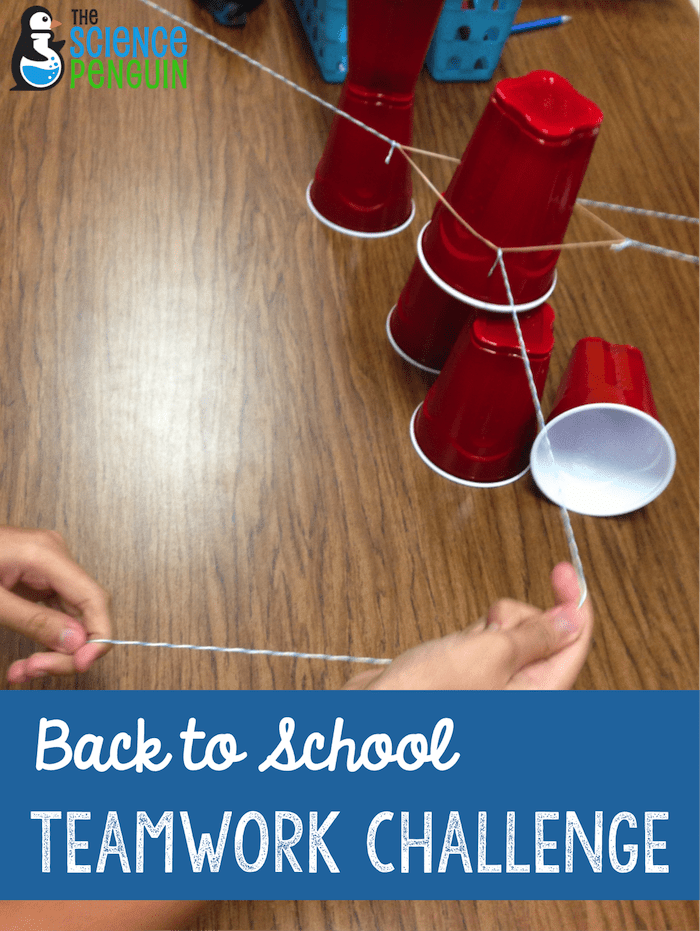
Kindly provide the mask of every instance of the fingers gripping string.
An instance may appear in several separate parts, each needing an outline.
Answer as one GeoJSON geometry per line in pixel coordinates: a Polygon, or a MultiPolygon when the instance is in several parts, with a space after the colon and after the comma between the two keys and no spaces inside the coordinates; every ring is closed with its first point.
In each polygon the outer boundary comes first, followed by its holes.
{"type": "MultiPolygon", "coordinates": [[[[535,408],[539,430],[544,432],[544,444],[551,459],[554,475],[559,475],[550,441],[545,427],[545,423],[533,375],[517,313],[514,308],[515,304],[503,258],[503,250],[498,247],[496,262],[499,266],[506,290],[513,320],[532,398],[535,408]]],[[[580,598],[578,607],[582,606],[587,596],[587,585],[579,552],[568,512],[564,506],[559,506],[560,513],[572,562],[578,578],[580,598]]]]}
{"type": "MultiPolygon", "coordinates": [[[[250,655],[261,655],[284,658],[303,659],[382,665],[390,664],[392,659],[291,651],[278,651],[267,649],[253,649],[238,647],[222,647],[207,645],[178,644],[167,642],[129,641],[102,638],[89,640],[88,643],[100,643],[112,645],[136,646],[250,655]]],[[[540,431],[544,430],[545,423],[517,312],[513,309],[515,304],[503,257],[503,249],[496,247],[496,259],[489,275],[499,266],[506,290],[514,324],[540,431]]],[[[579,582],[580,599],[578,607],[582,606],[587,596],[587,587],[582,564],[568,512],[564,506],[559,508],[571,557],[579,582]]],[[[545,445],[551,458],[552,464],[555,465],[553,451],[545,430],[545,445]]]]}

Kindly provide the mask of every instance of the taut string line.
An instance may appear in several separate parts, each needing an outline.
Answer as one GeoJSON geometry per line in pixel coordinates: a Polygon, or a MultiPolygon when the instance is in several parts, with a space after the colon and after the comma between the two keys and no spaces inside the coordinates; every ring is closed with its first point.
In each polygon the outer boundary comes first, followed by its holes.
{"type": "MultiPolygon", "coordinates": [[[[474,236],[497,253],[499,246],[482,236],[454,211],[441,194],[406,153],[411,152],[460,164],[460,159],[399,143],[347,113],[298,84],[172,12],[160,6],[151,0],[138,0],[143,4],[167,17],[261,70],[319,104],[355,124],[388,144],[390,157],[394,149],[398,149],[428,186],[474,236]]],[[[698,257],[633,240],[614,230],[593,214],[590,215],[615,234],[615,239],[602,241],[521,247],[502,247],[503,253],[512,252],[541,251],[580,248],[615,247],[619,250],[631,246],[648,250],[674,258],[699,264],[698,257]]],[[[680,219],[693,223],[698,223],[697,219],[593,201],[583,200],[584,205],[603,207],[671,219],[680,219]]]]}
{"type": "MultiPolygon", "coordinates": [[[[342,655],[234,647],[205,646],[164,642],[128,641],[102,638],[87,641],[91,643],[152,647],[253,655],[261,655],[299,659],[311,659],[381,665],[389,664],[392,660],[387,658],[357,657],[342,655]]],[[[497,248],[497,259],[491,272],[499,265],[511,308],[511,312],[517,335],[521,354],[525,367],[529,388],[536,411],[539,430],[544,430],[545,423],[522,333],[509,281],[503,259],[503,250],[497,248]]],[[[582,606],[587,596],[587,585],[579,553],[569,515],[565,507],[559,506],[560,514],[564,528],[572,562],[578,578],[580,599],[578,607],[582,606]]],[[[548,437],[545,431],[545,444],[554,462],[554,456],[548,437]]]]}
{"type": "MultiPolygon", "coordinates": [[[[556,475],[560,474],[556,464],[548,433],[545,428],[545,422],[523,336],[503,258],[503,250],[498,249],[497,260],[501,273],[511,309],[511,316],[515,327],[522,359],[525,367],[529,388],[536,412],[539,432],[544,431],[544,443],[555,469],[556,475]]],[[[587,585],[576,541],[568,512],[565,506],[561,505],[559,509],[572,562],[578,578],[580,599],[578,607],[582,606],[587,596],[587,585]]],[[[562,499],[561,490],[559,490],[562,499]]]]}
{"type": "MultiPolygon", "coordinates": [[[[617,251],[632,246],[698,264],[698,257],[639,242],[626,237],[585,208],[591,206],[698,224],[698,219],[582,199],[577,200],[576,207],[586,213],[615,238],[600,241],[521,247],[500,247],[482,235],[457,213],[408,154],[408,151],[460,164],[460,159],[401,144],[348,114],[287,78],[150,0],[139,1],[274,77],[328,109],[359,126],[390,145],[386,163],[397,148],[414,170],[462,225],[473,235],[497,254],[492,271],[499,266],[507,293],[516,332],[540,431],[544,428],[545,424],[512,293],[503,258],[503,253],[609,247],[617,251]]],[[[342,655],[234,647],[205,646],[164,642],[128,641],[101,638],[88,642],[215,652],[375,664],[389,664],[391,659],[342,655]]],[[[560,511],[572,561],[579,580],[580,608],[587,596],[587,586],[579,553],[568,512],[562,505],[560,511]]],[[[545,431],[545,444],[553,461],[553,452],[545,431]]]]}
{"type": "Polygon", "coordinates": [[[277,651],[266,649],[250,649],[238,647],[222,647],[207,645],[178,644],[165,642],[128,641],[102,638],[89,640],[88,643],[102,643],[116,645],[137,646],[174,649],[255,655],[265,655],[278,657],[312,659],[321,659],[329,661],[351,662],[369,664],[388,664],[393,661],[389,659],[318,653],[308,653],[292,651],[277,651]]]}

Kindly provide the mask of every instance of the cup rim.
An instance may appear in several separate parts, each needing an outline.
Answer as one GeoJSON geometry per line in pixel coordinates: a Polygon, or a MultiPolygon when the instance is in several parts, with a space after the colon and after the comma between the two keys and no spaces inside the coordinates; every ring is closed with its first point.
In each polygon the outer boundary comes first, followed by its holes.
{"type": "Polygon", "coordinates": [[[440,476],[460,485],[476,488],[495,488],[505,486],[514,483],[527,474],[530,469],[529,465],[521,472],[514,476],[507,479],[496,482],[478,482],[464,479],[446,472],[431,461],[423,451],[418,443],[415,433],[415,421],[423,403],[422,401],[415,410],[412,416],[410,424],[410,435],[414,448],[424,463],[440,476]]]}
{"type": "Polygon", "coordinates": [[[407,228],[412,222],[415,216],[416,210],[415,200],[411,200],[412,209],[408,219],[398,226],[386,231],[370,232],[357,231],[342,227],[334,223],[322,215],[315,206],[312,201],[310,195],[310,191],[315,179],[312,179],[306,189],[306,198],[308,207],[314,216],[328,227],[343,234],[358,238],[369,239],[373,239],[387,237],[401,232],[407,228]]]}
{"type": "Polygon", "coordinates": [[[418,257],[424,270],[435,283],[444,291],[451,296],[463,302],[482,310],[498,313],[524,312],[538,307],[549,299],[557,285],[557,271],[555,267],[552,285],[542,297],[524,304],[507,305],[493,304],[476,299],[452,287],[441,279],[428,263],[423,252],[422,245],[423,234],[432,221],[430,219],[422,228],[417,239],[417,249],[418,257]]]}
{"type": "Polygon", "coordinates": [[[677,456],[674,443],[669,433],[660,421],[648,413],[633,406],[610,402],[595,402],[588,404],[582,404],[564,411],[546,423],[544,429],[539,431],[533,443],[530,455],[530,463],[533,479],[542,493],[555,504],[577,513],[595,517],[620,516],[640,509],[653,501],[666,489],[674,474],[677,456]],[[542,486],[538,477],[538,465],[537,460],[544,442],[545,436],[553,426],[586,409],[595,410],[622,410],[650,424],[655,430],[665,445],[669,458],[666,474],[651,492],[640,496],[639,501],[631,506],[625,506],[621,509],[582,509],[567,502],[565,495],[559,486],[551,493],[542,486]]]}
{"type": "Polygon", "coordinates": [[[439,375],[441,370],[429,367],[417,361],[408,355],[397,343],[391,331],[390,322],[392,315],[397,305],[395,304],[391,309],[386,320],[386,330],[389,342],[398,355],[411,364],[421,370],[428,373],[439,375]]]}

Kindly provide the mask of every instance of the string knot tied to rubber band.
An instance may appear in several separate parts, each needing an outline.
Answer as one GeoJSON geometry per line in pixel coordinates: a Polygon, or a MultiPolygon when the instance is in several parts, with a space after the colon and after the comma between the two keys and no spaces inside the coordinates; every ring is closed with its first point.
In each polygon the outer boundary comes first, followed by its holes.
{"type": "Polygon", "coordinates": [[[496,268],[502,260],[503,251],[501,247],[497,247],[496,252],[496,257],[492,266],[487,276],[490,278],[496,268]]]}
{"type": "Polygon", "coordinates": [[[610,247],[611,251],[619,252],[627,248],[628,248],[634,244],[631,239],[626,239],[619,243],[613,243],[610,247]]]}
{"type": "MultiPolygon", "coordinates": [[[[408,151],[459,164],[461,159],[402,144],[384,134],[265,65],[151,0],[140,0],[140,2],[247,62],[321,105],[387,143],[391,147],[384,163],[389,164],[394,149],[398,149],[421,178],[462,224],[477,238],[495,251],[497,246],[470,226],[445,200],[443,196],[409,156],[408,151]]],[[[555,249],[591,248],[624,243],[686,261],[698,263],[698,257],[641,243],[623,236],[594,214],[589,215],[615,234],[616,240],[523,247],[504,247],[503,252],[545,251],[555,249]]],[[[586,205],[699,224],[698,219],[683,216],[583,199],[579,198],[575,204],[581,209],[586,205]]]]}

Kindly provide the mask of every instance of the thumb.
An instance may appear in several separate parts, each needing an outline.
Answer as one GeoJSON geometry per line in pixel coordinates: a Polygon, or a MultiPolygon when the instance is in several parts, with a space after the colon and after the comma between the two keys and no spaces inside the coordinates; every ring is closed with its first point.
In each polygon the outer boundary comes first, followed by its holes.
{"type": "Polygon", "coordinates": [[[577,640],[584,625],[584,615],[578,608],[576,602],[570,602],[534,616],[509,631],[505,632],[511,641],[513,647],[512,658],[512,675],[525,666],[536,661],[546,659],[577,640]]]}
{"type": "Polygon", "coordinates": [[[26,600],[0,587],[0,624],[50,649],[65,654],[72,654],[85,644],[86,638],[85,630],[79,622],[66,614],[26,600]]]}

